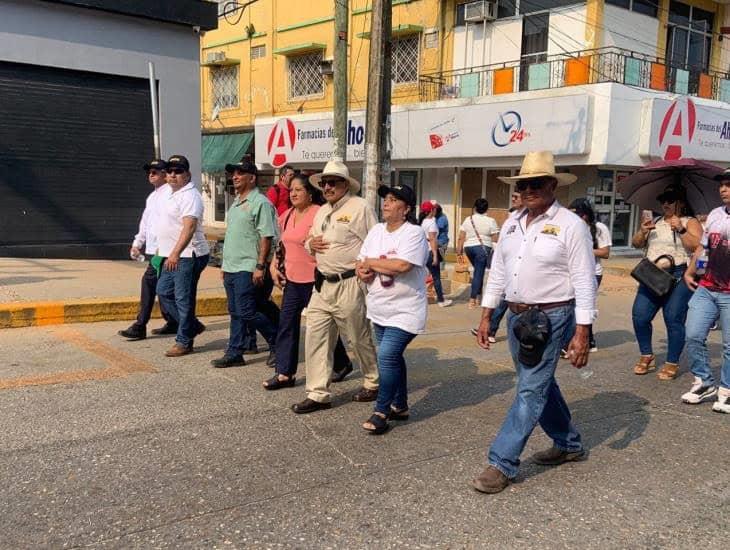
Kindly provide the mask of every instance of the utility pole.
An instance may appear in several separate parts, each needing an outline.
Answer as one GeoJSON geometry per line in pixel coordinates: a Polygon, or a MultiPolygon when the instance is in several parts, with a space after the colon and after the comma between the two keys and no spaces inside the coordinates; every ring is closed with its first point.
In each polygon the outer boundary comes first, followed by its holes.
{"type": "Polygon", "coordinates": [[[372,13],[366,121],[364,176],[365,191],[363,196],[374,209],[378,205],[377,187],[381,183],[390,185],[390,122],[391,98],[392,0],[372,0],[372,13]]]}
{"type": "Polygon", "coordinates": [[[334,139],[335,143],[334,154],[335,159],[345,162],[347,147],[348,95],[348,75],[347,58],[348,36],[348,0],[335,0],[335,27],[333,71],[334,75],[334,139]]]}

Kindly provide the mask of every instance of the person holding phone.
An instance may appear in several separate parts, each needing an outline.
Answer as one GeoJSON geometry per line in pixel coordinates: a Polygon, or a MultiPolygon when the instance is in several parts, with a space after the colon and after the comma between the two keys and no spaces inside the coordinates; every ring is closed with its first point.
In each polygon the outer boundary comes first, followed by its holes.
{"type": "MultiPolygon", "coordinates": [[[[632,238],[632,245],[636,248],[644,248],[646,258],[653,262],[665,254],[674,258],[674,268],[668,264],[657,264],[672,274],[678,281],[682,280],[692,253],[698,246],[702,232],[701,226],[688,206],[685,187],[677,184],[669,184],[657,198],[662,207],[662,216],[656,220],[644,217],[640,228],[632,238]]],[[[666,327],[668,344],[665,363],[656,375],[661,380],[672,380],[677,377],[679,368],[678,363],[685,344],[685,324],[691,292],[686,285],[677,284],[671,292],[661,297],[657,296],[645,285],[639,284],[632,310],[632,321],[640,352],[640,356],[634,367],[635,375],[644,375],[656,369],[655,357],[652,345],[653,319],[661,308],[666,327]]]]}

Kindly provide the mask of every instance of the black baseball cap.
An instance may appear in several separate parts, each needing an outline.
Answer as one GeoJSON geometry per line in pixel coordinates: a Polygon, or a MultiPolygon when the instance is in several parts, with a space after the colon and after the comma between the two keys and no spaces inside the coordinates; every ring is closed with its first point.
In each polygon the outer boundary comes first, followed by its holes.
{"type": "Polygon", "coordinates": [[[728,168],[713,178],[714,180],[719,182],[724,181],[730,181],[730,168],[728,168]]]}
{"type": "Polygon", "coordinates": [[[659,203],[666,202],[675,202],[679,200],[686,201],[686,188],[680,184],[676,184],[672,183],[672,184],[667,185],[663,192],[655,198],[659,203]]]}
{"type": "Polygon", "coordinates": [[[406,185],[397,184],[392,186],[382,185],[378,188],[378,194],[381,198],[385,198],[389,194],[391,194],[400,200],[404,201],[408,206],[415,207],[416,201],[416,197],[412,188],[406,185]]]}
{"type": "Polygon", "coordinates": [[[190,165],[188,160],[185,156],[179,155],[173,155],[168,159],[167,164],[167,169],[180,168],[184,169],[186,171],[190,171],[190,165]]]}
{"type": "Polygon", "coordinates": [[[147,172],[153,169],[164,171],[167,169],[167,162],[163,159],[154,159],[149,162],[145,163],[143,166],[144,171],[147,172]]]}
{"type": "Polygon", "coordinates": [[[545,312],[537,308],[531,308],[519,316],[513,327],[513,333],[519,342],[518,361],[523,365],[527,367],[535,367],[541,362],[552,332],[551,321],[545,312]]]}
{"type": "Polygon", "coordinates": [[[225,167],[225,172],[232,173],[237,170],[243,173],[247,173],[256,176],[258,175],[258,170],[255,164],[247,160],[242,160],[235,164],[227,164],[225,167]]]}

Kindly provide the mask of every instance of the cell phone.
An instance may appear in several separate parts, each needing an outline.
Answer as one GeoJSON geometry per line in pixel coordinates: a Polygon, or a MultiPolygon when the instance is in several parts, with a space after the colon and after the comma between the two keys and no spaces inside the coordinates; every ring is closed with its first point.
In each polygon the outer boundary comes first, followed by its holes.
{"type": "Polygon", "coordinates": [[[650,210],[643,210],[642,213],[642,221],[651,221],[653,218],[653,212],[650,210]]]}

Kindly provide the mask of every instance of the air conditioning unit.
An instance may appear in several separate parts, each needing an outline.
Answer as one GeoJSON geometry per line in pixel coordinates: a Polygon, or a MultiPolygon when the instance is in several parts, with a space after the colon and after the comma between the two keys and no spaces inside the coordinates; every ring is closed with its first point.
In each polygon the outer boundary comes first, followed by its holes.
{"type": "Polygon", "coordinates": [[[325,59],[320,62],[320,74],[330,76],[334,74],[333,64],[333,59],[325,59]]]}
{"type": "Polygon", "coordinates": [[[221,63],[226,60],[226,55],[224,51],[218,51],[216,52],[208,52],[206,55],[206,64],[212,64],[221,63]]]}
{"type": "Polygon", "coordinates": [[[464,19],[468,22],[491,21],[496,19],[497,15],[497,3],[492,1],[484,0],[479,0],[465,4],[464,19]]]}

